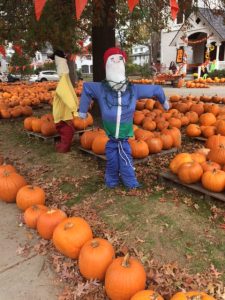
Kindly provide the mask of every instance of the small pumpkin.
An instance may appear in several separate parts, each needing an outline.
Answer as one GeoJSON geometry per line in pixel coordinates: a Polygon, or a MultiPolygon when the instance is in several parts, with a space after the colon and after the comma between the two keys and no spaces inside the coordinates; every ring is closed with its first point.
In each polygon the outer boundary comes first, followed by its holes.
{"type": "Polygon", "coordinates": [[[71,218],[67,218],[58,224],[55,229],[53,235],[53,243],[58,251],[62,253],[66,256],[71,258],[76,259],[78,258],[81,247],[89,240],[91,240],[93,237],[92,231],[89,225],[83,218],[79,217],[69,217],[71,218]]]}
{"type": "Polygon", "coordinates": [[[139,261],[132,257],[129,257],[129,253],[125,257],[121,257],[114,259],[112,263],[109,266],[106,272],[105,279],[105,287],[106,293],[111,300],[117,300],[119,299],[124,300],[128,300],[139,291],[143,290],[145,288],[146,278],[146,274],[143,265],[139,261]]]}
{"type": "Polygon", "coordinates": [[[144,291],[140,291],[135,294],[131,299],[132,300],[164,300],[163,297],[156,292],[152,290],[142,290],[144,291]]]}
{"type": "Polygon", "coordinates": [[[102,134],[98,134],[94,139],[92,143],[92,151],[97,154],[101,155],[105,154],[105,151],[106,145],[109,140],[109,139],[106,135],[102,134]]]}
{"type": "Polygon", "coordinates": [[[216,192],[221,192],[224,190],[225,186],[225,172],[221,170],[215,170],[215,169],[211,171],[207,171],[203,173],[201,180],[203,187],[211,191],[216,192]]]}
{"type": "Polygon", "coordinates": [[[196,124],[189,124],[186,129],[186,132],[187,136],[193,137],[197,137],[201,135],[201,131],[200,127],[196,124]]]}
{"type": "Polygon", "coordinates": [[[67,216],[62,210],[58,209],[49,209],[48,211],[40,215],[37,221],[37,230],[41,237],[47,240],[50,240],[52,237],[54,230],[58,224],[68,217],[67,216]]]}
{"type": "Polygon", "coordinates": [[[93,279],[104,280],[105,274],[108,267],[112,262],[115,256],[115,252],[110,242],[104,239],[100,238],[96,238],[86,242],[83,246],[80,251],[79,257],[79,261],[78,263],[80,271],[83,277],[87,279],[93,279]]]}
{"type": "Polygon", "coordinates": [[[205,161],[201,163],[202,168],[204,172],[208,171],[219,170],[221,169],[221,167],[218,163],[214,162],[213,162],[209,160],[210,161],[205,161]]]}
{"type": "Polygon", "coordinates": [[[20,188],[26,185],[27,184],[24,178],[19,174],[14,172],[4,171],[3,174],[0,175],[0,199],[6,202],[15,202],[16,200],[16,196],[20,188]]]}
{"type": "Polygon", "coordinates": [[[189,291],[191,292],[179,292],[174,295],[170,300],[216,300],[216,299],[210,296],[203,292],[193,291],[189,291]]]}
{"type": "Polygon", "coordinates": [[[27,208],[24,213],[24,221],[27,226],[34,229],[37,227],[37,221],[40,215],[47,211],[49,209],[46,206],[38,204],[34,205],[33,205],[27,208]]]}
{"type": "Polygon", "coordinates": [[[13,173],[12,172],[16,173],[14,172],[17,172],[14,166],[10,165],[0,165],[0,175],[3,175],[5,171],[13,173]]]}
{"type": "Polygon", "coordinates": [[[147,146],[148,144],[149,152],[150,154],[159,153],[163,148],[163,144],[162,140],[158,137],[152,137],[154,138],[150,138],[146,140],[147,146]]]}
{"type": "Polygon", "coordinates": [[[30,185],[26,185],[19,190],[16,197],[16,201],[17,205],[20,209],[25,211],[27,208],[31,206],[36,204],[40,204],[44,205],[45,203],[45,193],[43,189],[39,187],[30,185]]]}

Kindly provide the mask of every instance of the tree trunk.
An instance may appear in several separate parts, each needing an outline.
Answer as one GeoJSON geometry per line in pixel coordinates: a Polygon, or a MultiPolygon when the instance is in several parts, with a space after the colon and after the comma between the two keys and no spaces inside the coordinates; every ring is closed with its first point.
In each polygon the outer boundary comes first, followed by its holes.
{"type": "Polygon", "coordinates": [[[103,61],[103,56],[105,51],[109,48],[115,46],[115,0],[102,0],[100,5],[98,0],[95,0],[93,6],[93,13],[92,38],[92,42],[93,64],[93,81],[97,82],[105,79],[105,69],[103,61]]]}
{"type": "MultiPolygon", "coordinates": [[[[101,81],[105,79],[105,68],[103,60],[104,53],[107,49],[111,47],[115,47],[115,0],[102,0],[101,2],[98,0],[93,0],[93,12],[92,35],[92,43],[93,65],[93,81],[97,82],[101,81]]],[[[97,101],[95,101],[92,110],[92,114],[94,117],[95,125],[100,125],[101,122],[100,111],[97,101]]]]}
{"type": "Polygon", "coordinates": [[[76,82],[77,82],[78,79],[77,76],[75,62],[76,61],[72,61],[68,59],[67,58],[67,62],[69,70],[69,75],[71,82],[74,88],[76,82]]]}

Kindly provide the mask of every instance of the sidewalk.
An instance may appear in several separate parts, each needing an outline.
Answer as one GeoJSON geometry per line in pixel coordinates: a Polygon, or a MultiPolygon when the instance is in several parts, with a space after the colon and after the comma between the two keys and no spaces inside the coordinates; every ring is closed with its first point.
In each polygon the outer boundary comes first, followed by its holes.
{"type": "Polygon", "coordinates": [[[38,255],[38,254],[31,250],[27,256],[20,255],[20,248],[21,250],[26,243],[35,244],[37,241],[37,235],[35,230],[33,234],[28,231],[25,226],[19,226],[20,221],[19,216],[20,212],[16,206],[16,204],[8,204],[0,201],[0,209],[1,215],[0,222],[1,234],[0,243],[0,300],[57,300],[60,289],[55,282],[54,273],[49,267],[45,256],[38,255]]]}

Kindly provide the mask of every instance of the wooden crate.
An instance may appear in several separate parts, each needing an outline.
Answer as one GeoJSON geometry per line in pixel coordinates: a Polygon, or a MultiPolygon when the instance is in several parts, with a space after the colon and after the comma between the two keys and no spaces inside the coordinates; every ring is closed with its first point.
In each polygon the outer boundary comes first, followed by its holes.
{"type": "MultiPolygon", "coordinates": [[[[169,154],[177,152],[177,148],[171,148],[173,149],[165,150],[164,150],[157,154],[152,154],[142,159],[133,159],[134,166],[136,164],[143,163],[147,162],[157,157],[161,157],[159,156],[169,154]]],[[[94,153],[93,151],[85,149],[84,148],[80,146],[79,149],[84,152],[94,156],[94,157],[99,158],[104,161],[106,161],[107,160],[105,155],[99,155],[94,153]]]]}
{"type": "Polygon", "coordinates": [[[217,193],[207,190],[202,186],[200,182],[193,184],[186,184],[181,182],[177,176],[170,171],[165,171],[167,172],[160,172],[158,175],[160,179],[168,181],[171,181],[175,183],[188,188],[192,190],[192,191],[196,191],[202,193],[204,196],[205,200],[207,200],[213,198],[217,199],[221,201],[225,202],[225,193],[217,193]]]}

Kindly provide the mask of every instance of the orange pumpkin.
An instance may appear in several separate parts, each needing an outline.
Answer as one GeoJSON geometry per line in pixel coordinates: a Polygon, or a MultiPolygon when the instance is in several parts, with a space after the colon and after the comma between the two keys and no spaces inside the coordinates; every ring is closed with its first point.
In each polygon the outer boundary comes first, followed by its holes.
{"type": "Polygon", "coordinates": [[[180,166],[184,163],[191,162],[193,161],[191,155],[188,153],[180,153],[178,154],[174,157],[170,163],[170,166],[169,167],[172,172],[176,174],[177,173],[180,166]]]}
{"type": "Polygon", "coordinates": [[[17,172],[15,168],[11,165],[1,165],[0,168],[0,175],[3,175],[5,171],[13,173],[11,172],[17,172]]]}
{"type": "Polygon", "coordinates": [[[0,199],[6,202],[15,202],[17,193],[18,193],[19,189],[27,184],[25,180],[22,176],[17,173],[13,172],[4,171],[3,174],[0,175],[0,199]]]}
{"type": "Polygon", "coordinates": [[[145,289],[146,278],[146,274],[144,268],[140,262],[134,258],[129,258],[128,254],[124,257],[115,258],[108,268],[106,272],[105,281],[105,287],[106,293],[111,300],[119,300],[117,299],[129,300],[136,293],[141,290],[145,289]]]}
{"type": "Polygon", "coordinates": [[[188,299],[197,300],[197,299],[204,300],[216,300],[216,299],[210,296],[203,292],[193,291],[189,291],[191,292],[179,292],[174,295],[170,300],[190,300],[188,299]]]}
{"type": "Polygon", "coordinates": [[[210,136],[206,142],[206,148],[213,149],[213,148],[217,148],[221,145],[225,146],[225,136],[217,135],[213,135],[211,136],[210,136]]]}
{"type": "Polygon", "coordinates": [[[147,157],[149,153],[149,149],[147,143],[145,141],[141,140],[130,140],[129,142],[131,149],[132,157],[137,159],[147,157]]]}
{"type": "Polygon", "coordinates": [[[224,190],[225,186],[225,172],[221,170],[215,170],[215,169],[211,171],[206,171],[202,176],[201,180],[203,187],[213,192],[221,192],[224,190]]]}
{"type": "Polygon", "coordinates": [[[142,290],[144,291],[140,291],[135,294],[131,299],[132,300],[164,300],[163,297],[156,292],[152,290],[142,290]]]}
{"type": "Polygon", "coordinates": [[[40,215],[37,221],[37,230],[41,237],[45,239],[50,240],[52,237],[54,230],[58,224],[68,217],[66,215],[62,210],[58,209],[49,209],[48,211],[40,215]]]}
{"type": "Polygon", "coordinates": [[[196,124],[189,124],[186,129],[186,132],[187,136],[194,137],[200,136],[201,135],[201,131],[200,127],[196,124]]]}
{"type": "Polygon", "coordinates": [[[24,214],[23,218],[24,217],[25,224],[29,227],[35,229],[37,225],[37,221],[40,215],[47,211],[49,209],[46,206],[38,204],[28,207],[25,211],[24,214]]]}
{"type": "Polygon", "coordinates": [[[198,182],[200,180],[203,173],[203,170],[201,166],[198,162],[192,161],[193,162],[189,162],[181,164],[179,168],[177,173],[178,177],[183,183],[190,184],[198,182]]]}
{"type": "Polygon", "coordinates": [[[146,142],[148,146],[149,150],[149,153],[151,154],[160,153],[163,148],[163,144],[162,140],[158,137],[153,137],[152,139],[152,137],[148,139],[147,138],[146,142]]]}
{"type": "Polygon", "coordinates": [[[210,161],[205,161],[201,163],[202,168],[204,172],[208,171],[219,170],[221,169],[221,167],[218,163],[210,161]]]}
{"type": "Polygon", "coordinates": [[[115,252],[111,243],[104,239],[100,238],[96,238],[86,242],[81,249],[79,256],[79,268],[82,275],[87,279],[93,279],[104,280],[105,274],[108,267],[112,262],[115,256],[115,252]]]}
{"type": "Polygon", "coordinates": [[[26,185],[19,190],[16,197],[16,201],[17,205],[21,210],[25,210],[29,207],[33,205],[38,204],[44,205],[45,203],[45,193],[43,189],[39,187],[30,185],[26,185]]]}
{"type": "Polygon", "coordinates": [[[54,231],[53,236],[53,243],[58,251],[71,258],[76,259],[78,258],[81,247],[89,240],[91,240],[93,237],[92,231],[89,225],[83,218],[77,217],[69,217],[71,218],[67,218],[58,224],[54,231]]]}
{"type": "Polygon", "coordinates": [[[101,155],[105,154],[105,149],[106,145],[109,140],[109,139],[106,135],[102,134],[98,134],[94,139],[92,145],[92,151],[97,154],[101,155]]]}

